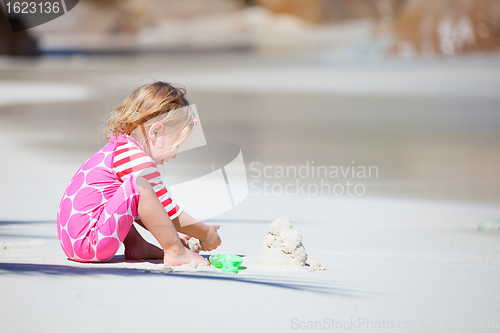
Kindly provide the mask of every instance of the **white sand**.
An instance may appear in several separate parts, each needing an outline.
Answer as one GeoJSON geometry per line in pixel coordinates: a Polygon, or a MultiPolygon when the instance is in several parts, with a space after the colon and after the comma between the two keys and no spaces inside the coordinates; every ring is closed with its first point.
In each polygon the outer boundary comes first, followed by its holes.
{"type": "MultiPolygon", "coordinates": [[[[461,329],[467,326],[499,322],[500,233],[496,231],[477,231],[477,224],[483,220],[500,217],[500,206],[470,202],[453,202],[363,198],[276,196],[250,196],[241,204],[211,222],[221,225],[222,246],[215,252],[243,255],[246,269],[234,274],[187,265],[174,269],[166,268],[161,261],[128,262],[123,260],[123,248],[110,263],[86,264],[67,261],[59,245],[55,224],[55,213],[61,196],[69,180],[81,164],[74,162],[54,162],[44,149],[30,148],[29,142],[50,138],[52,134],[44,130],[24,129],[24,122],[19,122],[16,127],[9,123],[0,124],[0,139],[2,184],[0,224],[0,332],[135,332],[139,331],[216,332],[302,332],[296,327],[330,320],[357,324],[357,331],[368,331],[359,319],[369,320],[373,325],[389,322],[406,325],[411,332],[428,332],[432,323],[433,332],[478,331],[461,329]],[[328,266],[326,271],[268,271],[260,268],[257,258],[270,221],[285,214],[302,233],[309,260],[328,266]],[[24,201],[27,189],[33,189],[36,200],[24,201]]],[[[106,92],[120,82],[127,90],[141,78],[148,75],[183,83],[189,88],[195,86],[218,90],[225,87],[243,91],[290,91],[283,82],[296,86],[292,91],[318,91],[325,87],[327,93],[353,91],[398,93],[461,94],[465,92],[476,97],[484,92],[495,95],[499,86],[499,67],[460,71],[460,63],[443,68],[431,67],[421,72],[397,66],[381,81],[376,66],[367,70],[367,76],[358,68],[351,73],[338,66],[325,72],[315,61],[313,68],[297,67],[297,62],[284,68],[279,60],[274,72],[263,66],[258,72],[252,67],[238,71],[229,68],[223,73],[218,67],[205,71],[192,70],[192,76],[165,70],[163,77],[157,68],[148,72],[119,71],[119,80],[104,70],[101,82],[89,71],[89,86],[99,85],[106,92]],[[420,78],[415,90],[413,78],[420,78]]],[[[84,160],[89,156],[86,151],[74,150],[71,161],[84,160]]],[[[57,75],[67,80],[82,74],[77,70],[57,75]]],[[[37,80],[53,78],[47,69],[38,73],[37,80]]],[[[33,72],[28,68],[13,74],[23,78],[33,72]]],[[[154,242],[152,236],[140,229],[148,240],[154,242]]],[[[402,331],[380,329],[376,332],[402,331]]],[[[258,139],[259,150],[265,144],[258,139]]],[[[95,102],[95,107],[102,108],[102,103],[95,102]]]]}
{"type": "MultiPolygon", "coordinates": [[[[440,320],[440,332],[457,332],[449,323],[459,323],[465,319],[475,323],[498,318],[500,286],[500,232],[477,231],[479,221],[500,216],[500,206],[470,203],[363,198],[314,197],[310,200],[296,196],[268,197],[249,196],[243,203],[212,222],[221,225],[222,246],[215,252],[243,255],[245,269],[236,274],[224,273],[209,266],[193,268],[189,265],[171,269],[165,267],[161,261],[125,262],[122,248],[112,262],[100,264],[85,264],[67,261],[59,245],[53,214],[58,200],[66,185],[64,181],[54,182],[42,177],[36,186],[43,189],[43,196],[28,210],[25,203],[5,197],[0,215],[0,307],[2,332],[70,331],[79,332],[117,330],[128,332],[140,329],[215,332],[251,332],[260,331],[277,332],[298,331],[291,326],[296,322],[322,321],[326,318],[347,321],[365,318],[371,321],[423,321],[427,326],[430,321],[440,320]],[[271,220],[285,211],[301,233],[311,263],[320,262],[329,268],[324,271],[272,271],[262,269],[258,262],[259,248],[271,220]],[[29,219],[34,222],[8,222],[14,217],[29,219]],[[195,301],[200,310],[194,319],[191,313],[195,301]],[[77,317],[86,319],[74,324],[77,317]]],[[[57,164],[53,168],[47,160],[40,159],[36,162],[53,177],[58,170],[70,177],[75,166],[57,164]]],[[[3,177],[4,185],[20,193],[23,188],[15,177],[3,177]]],[[[156,242],[149,233],[138,228],[148,241],[156,242]]],[[[19,172],[29,172],[30,164],[19,164],[28,166],[24,170],[16,166],[19,172]]],[[[21,150],[12,155],[28,159],[21,150]]],[[[12,132],[5,133],[5,143],[12,132]]],[[[34,185],[27,178],[25,186],[34,185]]]]}
{"type": "Polygon", "coordinates": [[[327,270],[327,266],[317,263],[312,264],[307,263],[307,253],[305,248],[302,243],[302,234],[298,229],[294,228],[288,219],[281,217],[274,220],[269,226],[267,233],[261,246],[258,258],[259,268],[265,270],[306,270],[311,272],[327,270]]]}
{"type": "Polygon", "coordinates": [[[302,235],[299,230],[295,229],[287,219],[283,217],[281,217],[274,220],[270,225],[267,233],[261,247],[258,259],[260,264],[267,267],[269,266],[290,267],[294,268],[298,267],[302,267],[306,264],[307,258],[307,254],[306,250],[302,244],[302,235]]]}
{"type": "Polygon", "coordinates": [[[199,252],[201,249],[201,245],[199,240],[193,237],[191,237],[188,241],[187,243],[190,250],[191,249],[192,251],[199,252]]]}
{"type": "MultiPolygon", "coordinates": [[[[476,231],[477,223],[487,217],[500,216],[500,207],[474,204],[395,200],[353,199],[318,197],[310,201],[295,197],[249,197],[244,203],[214,222],[225,226],[219,230],[224,244],[215,252],[244,255],[243,265],[248,267],[237,274],[223,273],[212,267],[192,267],[188,265],[170,270],[159,261],[125,262],[120,254],[109,263],[97,264],[84,264],[68,261],[59,247],[54,222],[18,223],[4,223],[0,225],[1,244],[7,249],[0,248],[0,283],[2,290],[0,332],[48,331],[61,332],[71,327],[78,332],[118,329],[126,332],[141,328],[165,330],[166,324],[157,318],[168,319],[168,326],[182,331],[233,332],[236,326],[240,332],[266,331],[271,332],[297,331],[291,327],[294,318],[300,321],[321,321],[325,318],[344,320],[367,318],[372,321],[421,321],[440,320],[440,332],[456,332],[445,325],[451,321],[497,318],[500,268],[500,233],[476,231]],[[310,262],[320,262],[329,268],[323,272],[261,270],[257,259],[263,235],[267,233],[269,216],[280,216],[279,207],[286,207],[290,218],[301,231],[310,262]],[[196,321],[186,313],[195,300],[200,308],[196,321]],[[131,313],[122,307],[131,302],[142,305],[131,313]],[[74,313],[93,320],[79,321],[78,327],[74,327],[74,313]],[[251,220],[246,219],[256,206],[262,207],[251,220]],[[241,315],[255,319],[241,326],[241,315]],[[336,222],[332,223],[327,211],[335,211],[336,222]],[[222,322],[213,318],[221,313],[227,314],[222,322]],[[23,320],[23,313],[29,313],[30,320],[23,320]]],[[[151,236],[139,229],[152,242],[151,236]]]]}

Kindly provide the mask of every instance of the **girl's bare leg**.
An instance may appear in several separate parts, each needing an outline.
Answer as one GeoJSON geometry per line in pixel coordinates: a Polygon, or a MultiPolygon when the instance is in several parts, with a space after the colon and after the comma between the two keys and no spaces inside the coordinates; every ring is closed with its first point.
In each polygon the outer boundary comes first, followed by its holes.
{"type": "Polygon", "coordinates": [[[137,230],[133,224],[123,242],[125,247],[125,259],[130,260],[153,259],[163,259],[164,254],[163,250],[154,245],[147,242],[140,234],[137,230]]]}
{"type": "MultiPolygon", "coordinates": [[[[162,249],[146,241],[137,230],[134,225],[132,225],[123,243],[125,247],[125,260],[136,260],[159,259],[163,259],[164,253],[162,249]]],[[[178,233],[180,239],[183,245],[187,248],[189,248],[188,243],[190,236],[180,233],[178,233]]],[[[145,228],[141,221],[135,221],[136,223],[145,228]]]]}
{"type": "Polygon", "coordinates": [[[171,220],[150,184],[143,177],[138,177],[137,182],[139,189],[140,195],[138,207],[138,213],[142,223],[153,235],[162,247],[164,254],[163,258],[166,265],[175,266],[189,263],[193,260],[198,263],[207,263],[207,260],[198,254],[188,249],[186,249],[180,240],[177,232],[171,220]]]}

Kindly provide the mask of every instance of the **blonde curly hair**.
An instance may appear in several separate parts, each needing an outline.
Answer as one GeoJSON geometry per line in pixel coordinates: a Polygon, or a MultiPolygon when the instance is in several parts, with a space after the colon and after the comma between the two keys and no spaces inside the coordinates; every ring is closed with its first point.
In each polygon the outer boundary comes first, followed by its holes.
{"type": "Polygon", "coordinates": [[[106,139],[109,140],[112,136],[129,135],[140,126],[149,126],[156,122],[162,122],[166,128],[176,129],[178,137],[174,146],[183,141],[194,126],[194,115],[189,106],[191,105],[186,96],[186,89],[182,87],[175,87],[168,83],[157,81],[150,84],[144,85],[136,89],[123,101],[121,105],[110,113],[105,124],[106,139]]]}

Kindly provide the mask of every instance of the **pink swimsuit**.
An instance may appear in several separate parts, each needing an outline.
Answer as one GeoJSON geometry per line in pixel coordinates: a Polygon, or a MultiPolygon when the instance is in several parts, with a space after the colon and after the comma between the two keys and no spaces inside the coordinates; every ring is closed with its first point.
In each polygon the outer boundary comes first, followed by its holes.
{"type": "Polygon", "coordinates": [[[141,175],[150,183],[171,219],[177,218],[182,211],[179,206],[172,201],[167,190],[161,181],[159,172],[152,158],[144,152],[138,142],[128,135],[123,135],[111,138],[110,142],[85,162],[72,179],[61,201],[57,215],[57,230],[61,246],[69,259],[82,262],[101,262],[110,260],[115,254],[128,233],[134,220],[138,215],[139,189],[136,183],[136,178],[141,175]]]}

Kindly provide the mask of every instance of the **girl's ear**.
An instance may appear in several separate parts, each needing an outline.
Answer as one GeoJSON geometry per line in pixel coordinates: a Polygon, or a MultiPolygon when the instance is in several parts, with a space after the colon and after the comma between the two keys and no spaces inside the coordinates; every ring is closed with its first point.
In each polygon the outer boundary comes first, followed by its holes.
{"type": "Polygon", "coordinates": [[[149,133],[148,133],[151,138],[155,138],[159,135],[160,135],[163,129],[163,123],[159,122],[155,122],[150,128],[149,133]]]}

